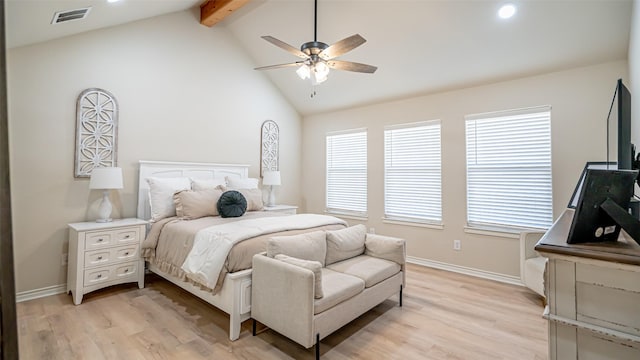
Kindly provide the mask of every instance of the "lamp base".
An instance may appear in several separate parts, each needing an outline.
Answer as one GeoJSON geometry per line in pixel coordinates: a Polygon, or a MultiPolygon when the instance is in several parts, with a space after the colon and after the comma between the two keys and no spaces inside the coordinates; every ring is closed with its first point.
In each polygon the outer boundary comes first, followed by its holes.
{"type": "Polygon", "coordinates": [[[266,206],[271,207],[275,206],[275,196],[274,187],[275,186],[271,185],[270,186],[269,194],[266,206]]]}
{"type": "Polygon", "coordinates": [[[99,223],[105,223],[113,221],[110,217],[112,210],[112,206],[109,199],[109,190],[104,190],[103,193],[103,197],[98,209],[98,214],[100,217],[95,221],[99,223]]]}

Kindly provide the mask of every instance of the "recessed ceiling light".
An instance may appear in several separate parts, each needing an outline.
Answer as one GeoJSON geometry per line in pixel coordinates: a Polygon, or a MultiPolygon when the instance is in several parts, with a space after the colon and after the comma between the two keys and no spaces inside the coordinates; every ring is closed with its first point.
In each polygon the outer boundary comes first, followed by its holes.
{"type": "Polygon", "coordinates": [[[107,0],[107,2],[112,3],[114,3],[119,1],[121,0],[107,0]]]}
{"type": "Polygon", "coordinates": [[[498,12],[498,16],[503,19],[507,19],[512,17],[516,12],[516,6],[512,4],[505,4],[500,8],[498,12]]]}

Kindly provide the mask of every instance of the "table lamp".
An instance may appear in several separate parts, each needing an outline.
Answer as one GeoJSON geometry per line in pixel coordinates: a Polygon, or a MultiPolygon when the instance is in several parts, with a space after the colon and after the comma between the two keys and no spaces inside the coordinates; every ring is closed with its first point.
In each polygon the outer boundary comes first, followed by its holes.
{"type": "Polygon", "coordinates": [[[123,189],[123,182],[122,169],[118,167],[99,167],[92,170],[89,187],[91,189],[99,189],[103,190],[103,197],[98,209],[99,218],[95,221],[101,223],[111,222],[112,220],[110,217],[112,210],[112,206],[109,199],[110,189],[123,189]]]}
{"type": "Polygon", "coordinates": [[[279,171],[264,171],[262,184],[265,185],[270,186],[269,195],[268,200],[266,205],[270,207],[275,206],[275,194],[272,187],[281,185],[281,177],[279,171]]]}

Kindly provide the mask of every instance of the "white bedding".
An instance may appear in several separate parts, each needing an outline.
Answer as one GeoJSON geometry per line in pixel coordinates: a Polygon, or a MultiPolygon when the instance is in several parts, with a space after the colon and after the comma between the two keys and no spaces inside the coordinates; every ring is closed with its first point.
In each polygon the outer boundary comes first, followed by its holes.
{"type": "Polygon", "coordinates": [[[212,226],[199,231],[196,235],[193,246],[182,267],[188,278],[214,289],[226,258],[233,245],[243,240],[256,236],[288,230],[295,230],[327,225],[336,224],[336,219],[346,226],[345,222],[334,217],[330,216],[314,214],[300,214],[288,216],[259,218],[244,220],[212,226]]]}

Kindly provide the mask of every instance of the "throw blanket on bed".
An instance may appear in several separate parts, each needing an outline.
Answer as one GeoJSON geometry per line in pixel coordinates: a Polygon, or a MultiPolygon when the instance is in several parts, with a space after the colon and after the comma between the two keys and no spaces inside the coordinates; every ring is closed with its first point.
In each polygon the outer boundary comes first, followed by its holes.
{"type": "Polygon", "coordinates": [[[226,258],[233,245],[243,240],[256,236],[288,230],[294,230],[303,229],[339,223],[346,225],[344,221],[331,216],[312,214],[300,214],[291,216],[260,218],[240,221],[212,226],[199,231],[196,235],[193,246],[182,267],[188,278],[214,289],[226,258]]]}

